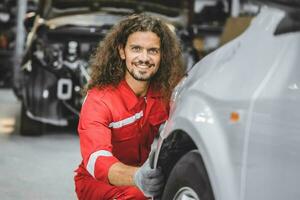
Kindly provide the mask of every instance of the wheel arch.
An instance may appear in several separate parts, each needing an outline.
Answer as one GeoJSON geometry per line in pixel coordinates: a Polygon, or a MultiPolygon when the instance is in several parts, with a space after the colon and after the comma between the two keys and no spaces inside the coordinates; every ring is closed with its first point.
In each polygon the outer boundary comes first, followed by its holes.
{"type": "Polygon", "coordinates": [[[198,134],[199,127],[195,127],[192,122],[182,118],[177,119],[172,119],[171,124],[176,124],[166,136],[160,137],[158,144],[159,153],[157,156],[157,166],[160,166],[163,170],[167,178],[175,165],[180,158],[191,150],[198,150],[203,161],[205,170],[206,170],[216,200],[217,199],[225,199],[238,200],[239,194],[238,196],[239,190],[236,186],[238,182],[232,169],[232,165],[228,149],[228,145],[222,135],[223,134],[217,134],[220,136],[215,138],[215,142],[217,143],[218,148],[216,151],[216,146],[212,140],[205,136],[211,132],[216,132],[216,130],[210,130],[204,127],[202,132],[198,134]],[[175,121],[181,121],[178,123],[175,121]]]}

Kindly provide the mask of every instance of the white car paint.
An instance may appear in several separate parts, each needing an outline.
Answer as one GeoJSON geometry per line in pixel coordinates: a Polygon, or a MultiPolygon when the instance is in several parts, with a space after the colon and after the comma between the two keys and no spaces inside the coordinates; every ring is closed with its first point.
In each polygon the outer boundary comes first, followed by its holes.
{"type": "MultiPolygon", "coordinates": [[[[169,119],[160,135],[157,146],[159,152],[164,139],[176,130],[182,130],[191,136],[203,158],[211,183],[216,200],[268,200],[299,199],[300,192],[298,188],[300,177],[299,169],[300,165],[300,90],[300,32],[293,32],[274,36],[275,30],[286,13],[278,8],[263,6],[257,16],[252,21],[248,29],[240,36],[207,56],[194,66],[185,79],[178,85],[173,94],[173,102],[171,102],[171,113],[169,119]],[[232,112],[240,117],[236,120],[231,120],[232,112]]],[[[156,154],[156,164],[159,155],[156,154]]]]}

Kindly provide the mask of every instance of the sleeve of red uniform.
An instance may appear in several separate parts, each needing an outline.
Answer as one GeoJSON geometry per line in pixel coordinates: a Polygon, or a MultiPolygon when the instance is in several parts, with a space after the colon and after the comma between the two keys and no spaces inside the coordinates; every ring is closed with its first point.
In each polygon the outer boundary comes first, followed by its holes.
{"type": "Polygon", "coordinates": [[[89,173],[95,178],[103,181],[108,182],[108,171],[112,164],[118,162],[118,159],[112,155],[111,132],[109,125],[111,121],[111,112],[101,98],[101,92],[96,90],[90,90],[82,106],[78,127],[78,131],[80,139],[80,147],[84,165],[89,173]]]}

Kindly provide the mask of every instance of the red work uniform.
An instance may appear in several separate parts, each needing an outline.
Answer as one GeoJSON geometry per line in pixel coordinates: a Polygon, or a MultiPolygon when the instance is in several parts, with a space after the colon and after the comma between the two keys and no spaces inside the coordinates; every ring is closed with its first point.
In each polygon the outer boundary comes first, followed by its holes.
{"type": "Polygon", "coordinates": [[[168,110],[159,93],[153,90],[150,85],[146,97],[137,97],[124,79],[117,87],[109,86],[102,89],[94,88],[89,91],[81,110],[78,128],[81,152],[83,160],[76,172],[75,179],[76,192],[79,199],[83,200],[142,199],[146,199],[138,188],[133,186],[124,186],[120,187],[111,185],[108,180],[108,170],[114,163],[119,162],[132,166],[141,166],[146,160],[151,149],[151,145],[158,131],[160,125],[165,122],[168,116],[168,110]]]}

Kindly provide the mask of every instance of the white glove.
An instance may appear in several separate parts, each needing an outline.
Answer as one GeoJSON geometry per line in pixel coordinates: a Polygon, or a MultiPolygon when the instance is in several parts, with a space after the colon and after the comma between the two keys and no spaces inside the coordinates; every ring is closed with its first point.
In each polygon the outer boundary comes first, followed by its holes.
{"type": "Polygon", "coordinates": [[[148,158],[144,164],[137,170],[133,178],[135,185],[143,192],[146,197],[155,197],[161,194],[164,183],[164,177],[161,169],[160,168],[154,169],[150,168],[155,154],[155,151],[151,151],[148,158]]]}

